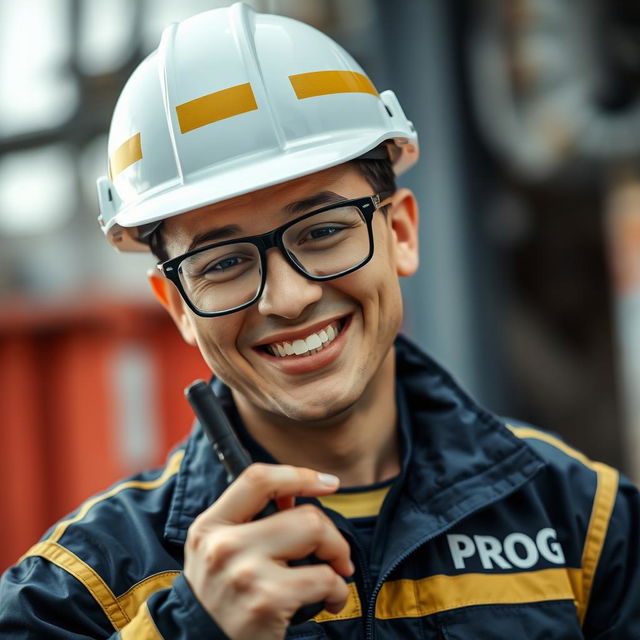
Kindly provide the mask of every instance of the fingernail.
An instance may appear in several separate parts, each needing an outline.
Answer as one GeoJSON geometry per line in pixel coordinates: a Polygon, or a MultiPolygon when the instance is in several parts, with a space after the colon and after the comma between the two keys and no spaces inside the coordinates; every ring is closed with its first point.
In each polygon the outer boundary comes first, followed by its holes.
{"type": "Polygon", "coordinates": [[[323,473],[318,473],[318,479],[322,484],[333,487],[339,484],[339,478],[335,475],[323,473]]]}

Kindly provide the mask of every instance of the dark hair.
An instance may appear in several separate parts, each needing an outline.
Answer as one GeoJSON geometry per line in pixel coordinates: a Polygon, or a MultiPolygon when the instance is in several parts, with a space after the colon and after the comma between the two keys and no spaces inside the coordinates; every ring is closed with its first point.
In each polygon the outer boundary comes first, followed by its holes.
{"type": "Polygon", "coordinates": [[[396,188],[395,176],[392,164],[389,159],[381,160],[363,160],[355,159],[349,163],[356,167],[357,169],[366,180],[375,193],[387,192],[394,192],[396,188]]]}
{"type": "Polygon", "coordinates": [[[149,236],[147,242],[151,252],[155,257],[159,263],[164,262],[170,258],[166,249],[166,245],[162,233],[162,224],[149,236]]]}
{"type": "MultiPolygon", "coordinates": [[[[392,163],[389,159],[377,160],[354,159],[348,163],[355,167],[366,180],[375,193],[387,191],[392,192],[396,190],[395,175],[393,171],[392,163]]],[[[152,254],[157,258],[158,262],[164,262],[170,258],[167,252],[166,246],[162,232],[162,224],[150,235],[147,241],[152,254]]]]}

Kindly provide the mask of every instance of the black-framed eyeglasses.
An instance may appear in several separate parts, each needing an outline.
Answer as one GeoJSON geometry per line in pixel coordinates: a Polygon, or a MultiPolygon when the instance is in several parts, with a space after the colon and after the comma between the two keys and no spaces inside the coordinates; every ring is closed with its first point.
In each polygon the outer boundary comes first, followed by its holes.
{"type": "Polygon", "coordinates": [[[365,265],[373,257],[374,245],[372,226],[373,214],[392,193],[383,192],[372,196],[342,201],[310,212],[264,234],[239,238],[200,247],[158,265],[166,277],[175,284],[189,307],[198,315],[205,317],[216,317],[238,311],[252,304],[260,298],[266,282],[267,268],[266,252],[273,248],[278,248],[292,268],[312,281],[326,281],[349,274],[365,265]]]}

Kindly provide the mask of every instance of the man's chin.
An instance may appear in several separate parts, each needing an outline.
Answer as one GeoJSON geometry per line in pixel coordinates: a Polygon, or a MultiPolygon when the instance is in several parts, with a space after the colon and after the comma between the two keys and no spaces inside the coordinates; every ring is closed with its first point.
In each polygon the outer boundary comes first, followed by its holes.
{"type": "Polygon", "coordinates": [[[288,399],[286,403],[280,403],[278,413],[290,420],[307,424],[314,427],[330,427],[341,421],[351,413],[357,403],[357,398],[343,396],[337,399],[334,394],[332,397],[326,396],[320,397],[316,396],[312,399],[288,399]]]}

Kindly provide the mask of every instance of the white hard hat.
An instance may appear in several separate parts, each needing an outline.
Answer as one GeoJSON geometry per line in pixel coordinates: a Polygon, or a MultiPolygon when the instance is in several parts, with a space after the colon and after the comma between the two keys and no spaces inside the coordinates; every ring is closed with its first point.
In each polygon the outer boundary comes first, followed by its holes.
{"type": "Polygon", "coordinates": [[[109,176],[97,179],[101,225],[111,244],[124,251],[148,250],[139,231],[153,229],[164,219],[212,203],[306,175],[357,158],[386,141],[394,141],[396,150],[391,157],[396,175],[415,164],[418,154],[417,136],[392,91],[377,92],[368,77],[348,53],[327,36],[308,25],[286,17],[258,13],[241,2],[230,7],[208,11],[165,28],[159,47],[137,67],[122,92],[114,110],[108,141],[109,176]]]}

